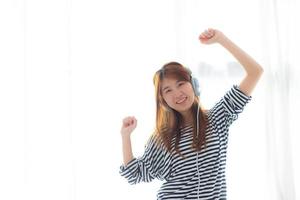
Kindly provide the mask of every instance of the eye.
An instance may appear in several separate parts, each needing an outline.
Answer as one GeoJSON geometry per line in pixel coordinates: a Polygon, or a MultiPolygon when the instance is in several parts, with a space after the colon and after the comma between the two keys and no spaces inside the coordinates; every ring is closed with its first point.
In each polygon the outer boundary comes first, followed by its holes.
{"type": "Polygon", "coordinates": [[[181,86],[185,84],[186,83],[182,81],[178,83],[178,86],[181,86]]]}
{"type": "Polygon", "coordinates": [[[168,93],[172,90],[169,89],[164,91],[166,92],[164,93],[168,93]]]}

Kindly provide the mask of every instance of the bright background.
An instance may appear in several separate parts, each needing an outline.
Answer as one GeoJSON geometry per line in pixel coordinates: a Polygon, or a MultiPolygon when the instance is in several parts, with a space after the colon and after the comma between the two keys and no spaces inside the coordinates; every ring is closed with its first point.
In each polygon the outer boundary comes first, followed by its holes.
{"type": "Polygon", "coordinates": [[[138,120],[138,126],[132,136],[133,153],[137,157],[142,155],[145,143],[154,128],[155,113],[154,90],[152,78],[156,70],[168,61],[177,61],[192,69],[194,74],[199,80],[202,89],[201,100],[205,107],[209,108],[217,102],[233,84],[238,84],[242,79],[244,74],[242,69],[231,55],[219,45],[202,45],[198,40],[198,35],[208,27],[218,28],[259,62],[266,71],[252,95],[253,99],[231,128],[227,159],[227,178],[228,200],[291,200],[300,199],[300,189],[299,132],[296,127],[300,96],[299,81],[295,79],[300,76],[298,55],[300,50],[299,0],[251,0],[246,1],[230,0],[225,1],[177,0],[126,0],[95,1],[61,0],[2,0],[0,4],[0,200],[37,200],[154,199],[162,182],[143,183],[131,186],[119,174],[119,168],[122,162],[120,130],[122,118],[133,114],[138,120]]]}

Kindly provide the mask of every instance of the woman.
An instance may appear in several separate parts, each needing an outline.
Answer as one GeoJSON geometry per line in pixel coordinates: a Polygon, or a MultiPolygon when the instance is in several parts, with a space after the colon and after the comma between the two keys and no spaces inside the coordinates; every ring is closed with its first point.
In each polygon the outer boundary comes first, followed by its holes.
{"type": "Polygon", "coordinates": [[[156,129],[148,141],[143,156],[137,158],[133,157],[132,152],[130,136],[137,125],[137,120],[132,116],[124,118],[121,130],[123,154],[123,163],[120,168],[120,174],[126,178],[130,184],[135,184],[141,182],[149,182],[156,178],[165,181],[158,192],[157,199],[226,199],[226,181],[225,177],[226,155],[229,126],[237,119],[238,114],[242,112],[244,107],[251,99],[251,94],[263,72],[262,67],[253,59],[228,38],[219,30],[209,28],[199,35],[199,39],[201,43],[206,44],[218,43],[230,52],[240,63],[246,72],[246,75],[239,85],[234,85],[210,110],[204,111],[199,104],[199,98],[197,89],[190,71],[179,63],[175,62],[171,62],[166,64],[154,74],[154,82],[156,93],[156,129]]]}

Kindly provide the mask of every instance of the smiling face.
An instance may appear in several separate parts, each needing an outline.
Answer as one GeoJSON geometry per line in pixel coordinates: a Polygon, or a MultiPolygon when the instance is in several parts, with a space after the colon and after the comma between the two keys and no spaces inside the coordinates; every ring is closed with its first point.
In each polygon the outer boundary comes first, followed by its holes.
{"type": "Polygon", "coordinates": [[[190,113],[190,109],[194,101],[195,96],[194,93],[192,86],[190,82],[185,80],[180,80],[173,78],[164,78],[162,81],[161,88],[161,92],[163,99],[167,104],[170,107],[175,110],[179,112],[185,117],[190,113]]]}

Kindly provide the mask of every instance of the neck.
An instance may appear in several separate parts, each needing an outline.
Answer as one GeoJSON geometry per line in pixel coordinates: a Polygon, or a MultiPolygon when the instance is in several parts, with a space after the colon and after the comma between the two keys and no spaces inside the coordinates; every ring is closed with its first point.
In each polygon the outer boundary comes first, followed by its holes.
{"type": "Polygon", "coordinates": [[[191,125],[193,123],[193,119],[192,112],[190,111],[188,111],[184,113],[181,113],[183,118],[183,124],[181,125],[186,126],[191,125]]]}

